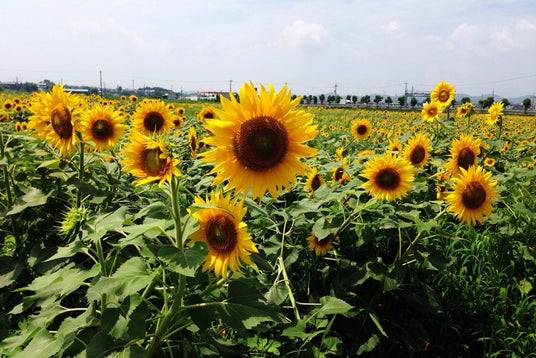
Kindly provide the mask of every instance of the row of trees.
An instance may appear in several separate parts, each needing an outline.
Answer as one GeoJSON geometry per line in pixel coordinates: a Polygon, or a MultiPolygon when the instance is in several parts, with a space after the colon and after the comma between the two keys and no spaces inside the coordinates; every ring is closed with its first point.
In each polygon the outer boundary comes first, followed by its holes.
{"type": "MultiPolygon", "coordinates": [[[[320,94],[319,96],[313,95],[304,95],[302,98],[302,104],[329,104],[355,104],[368,105],[373,103],[378,107],[382,102],[388,106],[391,106],[394,102],[392,97],[387,96],[384,101],[384,97],[380,95],[375,95],[373,99],[370,95],[365,95],[360,98],[355,95],[346,95],[345,100],[339,95],[328,95],[320,94]]],[[[414,107],[419,104],[419,100],[413,96],[407,104],[405,96],[399,96],[396,101],[400,107],[409,105],[409,106],[414,107]]],[[[478,106],[483,109],[489,108],[496,100],[491,96],[480,99],[478,102],[478,106]]],[[[521,102],[525,112],[526,113],[532,104],[531,98],[526,98],[521,102]]],[[[502,101],[505,108],[511,105],[510,101],[506,98],[503,98],[502,101]]],[[[471,102],[471,97],[463,97],[461,100],[461,104],[471,102]]],[[[430,97],[424,99],[421,103],[430,101],[430,97]]],[[[457,105],[456,100],[454,100],[451,105],[453,106],[457,105]]]]}

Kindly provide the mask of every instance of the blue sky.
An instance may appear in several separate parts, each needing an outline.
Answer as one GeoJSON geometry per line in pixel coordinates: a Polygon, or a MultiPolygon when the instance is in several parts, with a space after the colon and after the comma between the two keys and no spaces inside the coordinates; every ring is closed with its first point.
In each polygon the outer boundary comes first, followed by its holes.
{"type": "Polygon", "coordinates": [[[156,2],[127,0],[106,1],[52,0],[46,2],[34,0],[3,0],[1,14],[0,81],[38,82],[43,79],[77,85],[99,85],[99,70],[106,87],[159,86],[179,90],[235,90],[246,81],[265,84],[271,82],[277,88],[287,83],[293,93],[300,95],[332,92],[337,84],[337,94],[363,95],[372,93],[402,95],[406,81],[410,89],[429,92],[438,81],[446,80],[454,85],[458,93],[477,95],[491,93],[504,97],[532,95],[536,90],[536,3],[532,0],[487,1],[477,0],[454,0],[437,2],[416,0],[353,1],[349,0],[278,0],[160,1],[156,2]]]}

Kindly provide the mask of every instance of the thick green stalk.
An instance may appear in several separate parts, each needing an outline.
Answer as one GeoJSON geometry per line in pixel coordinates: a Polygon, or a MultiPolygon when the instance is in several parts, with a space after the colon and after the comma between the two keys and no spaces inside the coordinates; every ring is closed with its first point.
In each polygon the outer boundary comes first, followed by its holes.
{"type": "MultiPolygon", "coordinates": [[[[80,140],[79,149],[79,159],[78,180],[80,184],[83,180],[84,172],[85,168],[84,167],[85,163],[83,162],[85,161],[84,156],[84,142],[80,140]]],[[[82,194],[80,189],[78,189],[77,192],[76,204],[76,208],[79,208],[81,205],[81,198],[82,194]]]]}

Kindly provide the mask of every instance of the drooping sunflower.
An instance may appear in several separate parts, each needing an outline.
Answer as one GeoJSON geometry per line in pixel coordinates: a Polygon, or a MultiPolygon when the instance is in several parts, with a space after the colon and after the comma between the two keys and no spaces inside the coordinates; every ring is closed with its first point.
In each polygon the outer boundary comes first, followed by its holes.
{"type": "Polygon", "coordinates": [[[437,104],[439,103],[431,101],[433,102],[425,102],[423,105],[422,111],[421,112],[423,119],[429,122],[432,122],[437,119],[440,114],[442,110],[442,107],[437,104]]]}
{"type": "Polygon", "coordinates": [[[132,125],[138,130],[148,135],[164,133],[174,127],[173,116],[166,103],[160,100],[146,100],[140,103],[139,103],[135,111],[132,115],[132,125]]]}
{"type": "Polygon", "coordinates": [[[371,126],[370,122],[366,119],[356,119],[352,121],[351,126],[351,131],[355,139],[365,139],[369,137],[370,135],[371,130],[371,126]]]}
{"type": "Polygon", "coordinates": [[[453,191],[448,194],[445,200],[449,204],[448,211],[453,213],[458,219],[472,225],[483,221],[485,216],[490,216],[495,198],[499,196],[495,189],[497,181],[491,179],[491,172],[485,172],[481,166],[472,166],[467,170],[461,167],[461,175],[454,179],[453,191]]]}
{"type": "Polygon", "coordinates": [[[348,167],[348,163],[347,158],[343,158],[342,161],[341,166],[332,168],[332,178],[333,182],[337,182],[340,184],[344,184],[350,180],[351,178],[347,171],[348,167]]]}
{"type": "Polygon", "coordinates": [[[76,147],[77,139],[76,131],[79,124],[75,112],[80,102],[77,96],[69,92],[64,92],[64,85],[54,85],[50,92],[35,92],[32,101],[31,108],[33,115],[29,117],[29,128],[34,130],[37,135],[47,141],[59,150],[59,154],[63,156],[74,151],[76,147]]]}
{"type": "Polygon", "coordinates": [[[430,96],[431,102],[436,102],[439,106],[444,108],[449,106],[454,99],[455,95],[455,89],[453,85],[444,81],[440,81],[436,86],[431,92],[430,96]]]}
{"type": "Polygon", "coordinates": [[[478,157],[480,153],[480,147],[481,143],[480,139],[474,139],[472,133],[468,135],[461,135],[459,139],[454,139],[451,145],[450,150],[451,157],[446,164],[446,168],[450,171],[453,176],[457,176],[461,173],[459,167],[468,170],[470,166],[476,165],[478,157]]]}
{"type": "Polygon", "coordinates": [[[418,133],[413,137],[409,139],[404,149],[403,154],[404,158],[410,162],[414,166],[422,166],[427,164],[432,148],[429,138],[422,133],[418,133]]]}
{"type": "Polygon", "coordinates": [[[467,102],[467,103],[462,104],[456,108],[456,117],[461,118],[463,118],[468,117],[472,115],[474,111],[474,107],[472,103],[471,102],[467,102]]]}
{"type": "Polygon", "coordinates": [[[213,183],[217,185],[227,180],[226,189],[234,189],[247,192],[251,189],[253,198],[260,197],[267,191],[274,197],[296,180],[296,175],[304,175],[307,167],[299,158],[314,156],[317,150],[302,143],[314,138],[317,134],[316,125],[312,124],[313,114],[295,108],[300,102],[300,96],[291,101],[291,95],[286,85],[276,93],[271,83],[268,89],[261,85],[259,95],[251,82],[243,85],[239,93],[240,103],[231,95],[230,99],[220,96],[222,110],[216,110],[219,119],[207,120],[204,127],[213,135],[204,139],[205,143],[211,146],[211,149],[203,154],[203,161],[216,164],[211,173],[217,173],[213,183]]]}
{"type": "Polygon", "coordinates": [[[197,115],[198,120],[203,121],[201,122],[206,122],[206,120],[215,119],[217,115],[215,109],[211,107],[203,107],[199,113],[197,115]]]}
{"type": "Polygon", "coordinates": [[[84,140],[93,142],[97,151],[113,148],[113,147],[123,136],[127,127],[123,122],[123,118],[119,111],[114,111],[111,106],[104,106],[97,104],[92,108],[84,112],[81,119],[82,137],[84,140]]]}
{"type": "Polygon", "coordinates": [[[388,150],[394,152],[400,152],[402,148],[402,145],[398,137],[394,137],[390,139],[388,145],[388,150]]]}
{"type": "Polygon", "coordinates": [[[361,185],[371,194],[381,200],[391,201],[405,196],[412,186],[411,184],[414,179],[414,169],[410,162],[403,158],[400,158],[388,152],[383,155],[378,156],[366,162],[362,175],[369,180],[361,185]]]}
{"type": "Polygon", "coordinates": [[[171,157],[166,143],[158,138],[151,138],[138,131],[134,131],[131,135],[128,143],[124,145],[123,153],[124,159],[121,161],[123,165],[123,171],[129,172],[138,178],[132,183],[139,185],[158,181],[160,186],[166,181],[171,182],[173,175],[180,176],[181,172],[177,167],[179,160],[171,157]]]}
{"type": "Polygon", "coordinates": [[[190,151],[191,154],[194,159],[196,158],[199,147],[198,142],[197,134],[194,126],[191,126],[189,129],[188,139],[190,151]]]}
{"type": "Polygon", "coordinates": [[[318,174],[317,167],[312,167],[307,177],[305,188],[309,191],[311,196],[314,196],[314,192],[324,183],[324,179],[318,174]]]}
{"type": "Polygon", "coordinates": [[[333,241],[339,239],[335,235],[331,234],[321,240],[320,241],[313,232],[307,239],[309,248],[314,251],[317,256],[322,256],[326,255],[329,250],[333,247],[333,241]]]}
{"type": "Polygon", "coordinates": [[[194,241],[203,241],[207,246],[209,251],[204,261],[203,267],[203,271],[212,269],[217,277],[228,278],[228,268],[233,272],[241,271],[242,262],[252,266],[250,254],[259,252],[247,231],[247,225],[242,220],[246,212],[243,200],[232,199],[230,195],[226,197],[219,191],[211,192],[206,201],[199,197],[194,197],[195,204],[202,205],[210,204],[215,208],[203,208],[193,212],[192,216],[198,220],[200,228],[189,237],[194,241]]]}
{"type": "Polygon", "coordinates": [[[487,124],[490,125],[497,123],[503,114],[504,104],[502,101],[497,101],[490,106],[488,110],[487,120],[487,124]]]}

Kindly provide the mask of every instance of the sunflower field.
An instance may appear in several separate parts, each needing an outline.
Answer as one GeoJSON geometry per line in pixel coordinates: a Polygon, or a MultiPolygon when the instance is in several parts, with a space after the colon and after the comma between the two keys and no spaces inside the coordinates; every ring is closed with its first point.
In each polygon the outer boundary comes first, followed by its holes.
{"type": "Polygon", "coordinates": [[[56,84],[49,92],[23,93],[0,92],[0,313],[0,355],[4,357],[328,357],[333,356],[536,357],[536,118],[507,112],[500,101],[482,111],[469,102],[454,105],[455,86],[439,81],[420,111],[348,107],[305,106],[288,89],[244,83],[237,96],[221,97],[220,103],[201,103],[131,97],[109,98],[73,94],[56,84]]]}

